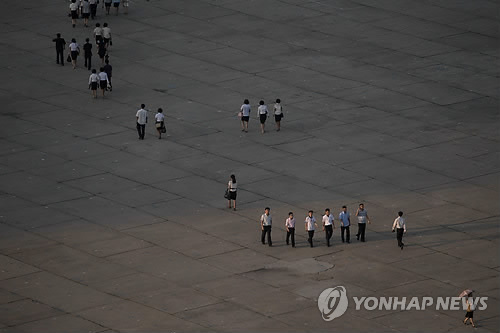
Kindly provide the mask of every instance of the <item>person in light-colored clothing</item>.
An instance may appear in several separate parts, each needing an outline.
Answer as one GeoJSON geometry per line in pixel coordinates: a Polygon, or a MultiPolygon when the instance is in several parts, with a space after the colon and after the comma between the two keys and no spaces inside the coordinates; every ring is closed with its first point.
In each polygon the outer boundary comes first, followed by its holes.
{"type": "Polygon", "coordinates": [[[341,239],[343,244],[345,241],[345,239],[347,243],[350,243],[350,215],[348,211],[347,212],[347,207],[344,205],[340,214],[339,213],[339,218],[341,229],[341,239]],[[346,240],[344,237],[344,232],[346,235],[346,240]]]}
{"type": "Polygon", "coordinates": [[[92,73],[89,78],[89,89],[91,89],[93,97],[93,98],[97,98],[97,90],[99,82],[99,77],[95,69],[92,69],[92,73]]]}
{"type": "Polygon", "coordinates": [[[234,174],[231,174],[229,182],[228,180],[227,188],[229,193],[228,204],[228,208],[234,207],[233,208],[233,210],[236,211],[236,207],[237,187],[237,182],[234,174]]]}
{"type": "Polygon", "coordinates": [[[406,223],[405,218],[402,217],[404,212],[400,211],[398,213],[398,217],[394,220],[392,228],[392,232],[397,232],[397,237],[398,245],[403,251],[404,244],[402,241],[403,237],[403,234],[406,233],[406,223]]]}
{"type": "Polygon", "coordinates": [[[280,127],[281,121],[283,117],[283,109],[281,105],[281,101],[280,99],[276,99],[276,102],[274,106],[274,114],[276,125],[276,130],[279,131],[280,131],[280,127]]]}
{"type": "Polygon", "coordinates": [[[313,211],[311,209],[308,213],[308,215],[305,220],[305,229],[308,234],[308,244],[309,242],[311,249],[313,246],[313,240],[315,229],[317,226],[316,220],[313,215],[313,211]]]}
{"type": "Polygon", "coordinates": [[[247,132],[248,132],[248,126],[249,118],[251,110],[250,104],[248,99],[245,99],[243,104],[240,109],[241,119],[241,123],[242,131],[247,132]]]}
{"type": "Polygon", "coordinates": [[[365,242],[366,223],[371,224],[371,222],[366,210],[364,208],[364,204],[361,203],[357,211],[355,216],[358,218],[358,231],[356,235],[358,241],[359,240],[361,239],[361,242],[365,242]]]}
{"type": "Polygon", "coordinates": [[[265,124],[267,117],[268,113],[269,113],[266,105],[265,105],[263,100],[262,99],[259,103],[258,111],[259,119],[260,117],[261,131],[263,135],[265,132],[265,124]]]}
{"type": "Polygon", "coordinates": [[[79,44],[77,43],[75,38],[72,38],[72,41],[69,46],[70,56],[73,67],[73,69],[75,69],[77,64],[77,58],[80,52],[79,44]]]}
{"type": "Polygon", "coordinates": [[[272,222],[272,218],[270,214],[270,208],[266,206],[264,214],[261,215],[260,223],[262,232],[261,237],[261,241],[263,245],[267,244],[265,243],[266,233],[267,235],[268,244],[271,248],[272,244],[271,235],[272,222]]]}
{"type": "Polygon", "coordinates": [[[330,247],[330,240],[333,235],[333,230],[335,227],[333,214],[330,213],[330,209],[326,207],[325,212],[325,214],[322,219],[323,227],[323,231],[325,231],[326,240],[327,244],[327,247],[330,247]]]}
{"type": "Polygon", "coordinates": [[[69,6],[72,22],[72,26],[74,29],[76,25],[76,21],[78,18],[79,4],[75,1],[77,0],[72,0],[69,6]]]}
{"type": "Polygon", "coordinates": [[[144,140],[145,136],[145,126],[147,123],[148,116],[147,111],[145,108],[145,104],[141,104],[141,109],[138,110],[136,114],[136,119],[137,129],[139,137],[140,140],[144,140]]]}
{"type": "Polygon", "coordinates": [[[100,85],[99,83],[102,93],[103,98],[105,96],[105,92],[109,83],[109,81],[106,71],[105,73],[103,66],[102,68],[101,66],[100,71],[98,74],[100,82],[100,85]]]}
{"type": "Polygon", "coordinates": [[[286,220],[285,222],[286,232],[287,230],[286,239],[286,244],[289,245],[289,241],[291,237],[291,241],[292,247],[295,247],[295,219],[293,213],[294,212],[289,212],[289,216],[286,220]]]}
{"type": "Polygon", "coordinates": [[[155,126],[157,131],[159,135],[158,139],[161,139],[162,134],[165,127],[164,119],[165,119],[162,108],[158,108],[157,113],[155,116],[155,126]]]}

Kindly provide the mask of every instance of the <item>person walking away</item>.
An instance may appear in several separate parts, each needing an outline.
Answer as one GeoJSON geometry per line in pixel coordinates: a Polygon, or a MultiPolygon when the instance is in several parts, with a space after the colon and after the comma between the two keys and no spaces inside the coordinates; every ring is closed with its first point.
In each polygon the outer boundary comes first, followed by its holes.
{"type": "Polygon", "coordinates": [[[340,214],[339,213],[339,218],[341,230],[341,234],[342,244],[346,240],[347,243],[350,243],[350,215],[347,211],[347,207],[344,205],[340,214]],[[344,233],[346,234],[346,238],[344,238],[344,233]]]}
{"type": "Polygon", "coordinates": [[[114,8],[115,8],[115,15],[118,15],[119,11],[120,4],[120,0],[112,0],[114,8]]]}
{"type": "Polygon", "coordinates": [[[309,242],[311,249],[313,246],[313,240],[315,229],[317,226],[316,220],[313,215],[313,211],[311,209],[308,213],[308,215],[305,220],[305,229],[308,233],[308,244],[309,242]]]}
{"type": "Polygon", "coordinates": [[[66,43],[64,39],[62,38],[60,33],[57,33],[55,39],[53,39],[53,42],[55,42],[56,52],[56,62],[58,65],[60,60],[61,61],[61,65],[64,66],[64,52],[66,43]]]}
{"type": "Polygon", "coordinates": [[[91,66],[92,50],[92,45],[89,41],[89,38],[86,38],[86,42],[83,46],[85,63],[85,67],[89,70],[91,70],[91,66]]]}
{"type": "Polygon", "coordinates": [[[104,4],[106,12],[106,15],[109,15],[110,14],[110,10],[112,2],[112,0],[104,0],[104,4]]]}
{"type": "Polygon", "coordinates": [[[236,211],[236,207],[237,187],[237,182],[234,174],[232,174],[229,181],[227,185],[228,193],[229,191],[228,207],[230,209],[232,205],[234,211],[236,211]]]}
{"type": "Polygon", "coordinates": [[[276,130],[279,131],[280,131],[280,124],[283,117],[283,110],[281,105],[281,101],[280,99],[276,99],[276,102],[274,106],[274,114],[276,125],[276,130]]]}
{"type": "Polygon", "coordinates": [[[96,16],[97,8],[97,4],[98,0],[89,0],[90,10],[90,16],[92,20],[94,20],[96,16]]]}
{"type": "Polygon", "coordinates": [[[164,127],[165,129],[164,119],[165,119],[162,108],[158,108],[157,112],[155,116],[155,126],[157,131],[159,135],[158,139],[161,139],[161,137],[164,127]]]}
{"type": "Polygon", "coordinates": [[[79,44],[77,43],[75,38],[72,38],[72,41],[69,46],[70,52],[70,56],[73,67],[73,69],[75,69],[77,64],[77,58],[80,52],[79,44]]]}
{"type": "Polygon", "coordinates": [[[268,112],[267,106],[265,105],[263,100],[262,99],[259,103],[258,112],[260,120],[262,134],[264,134],[265,130],[265,123],[267,118],[268,112]]]}
{"type": "Polygon", "coordinates": [[[147,118],[148,118],[147,114],[147,110],[145,110],[145,104],[141,104],[141,109],[138,110],[136,114],[136,121],[137,129],[139,137],[140,140],[144,140],[145,136],[145,127],[147,123],[147,118]]]}
{"type": "Polygon", "coordinates": [[[266,206],[264,214],[263,213],[260,220],[261,224],[261,231],[262,229],[261,240],[262,244],[266,244],[265,241],[266,235],[267,233],[267,238],[268,244],[271,248],[272,244],[271,234],[272,222],[272,218],[270,214],[270,208],[266,206]]]}
{"type": "Polygon", "coordinates": [[[94,99],[97,98],[97,89],[99,82],[99,77],[95,69],[92,69],[92,72],[89,78],[89,89],[91,89],[92,93],[94,99]]]}
{"type": "Polygon", "coordinates": [[[105,72],[103,67],[101,67],[100,70],[99,74],[98,74],[100,82],[100,87],[102,91],[102,95],[103,97],[105,96],[105,92],[109,83],[109,81],[106,72],[105,72]]]}
{"type": "Polygon", "coordinates": [[[474,309],[475,311],[475,306],[473,300],[472,293],[467,296],[466,307],[466,312],[465,317],[463,322],[466,326],[469,319],[471,323],[473,328],[475,328],[476,327],[473,319],[474,309]]]}
{"type": "Polygon", "coordinates": [[[112,44],[111,39],[111,29],[109,28],[107,23],[104,23],[103,26],[102,30],[102,34],[106,49],[108,49],[111,44],[112,44]]]}
{"type": "Polygon", "coordinates": [[[322,219],[323,227],[323,231],[325,231],[327,246],[330,247],[330,239],[332,238],[333,234],[333,228],[335,228],[334,223],[334,218],[333,214],[330,214],[330,209],[328,208],[326,209],[325,210],[325,214],[322,219]]]}
{"type": "Polygon", "coordinates": [[[361,239],[361,242],[365,242],[365,238],[366,224],[368,220],[369,225],[371,222],[366,210],[364,208],[364,204],[360,204],[355,215],[358,219],[358,231],[356,235],[358,241],[359,240],[361,239]]]}
{"type": "Polygon", "coordinates": [[[242,131],[248,132],[248,125],[251,109],[248,99],[245,99],[243,104],[240,109],[242,114],[241,120],[242,124],[242,131]]]}
{"type": "Polygon", "coordinates": [[[88,27],[88,22],[90,15],[90,4],[88,0],[83,0],[82,4],[81,5],[81,9],[82,17],[84,21],[84,26],[87,27],[88,27]]]}
{"type": "Polygon", "coordinates": [[[403,237],[403,234],[406,233],[406,223],[405,218],[402,217],[404,212],[400,211],[398,213],[398,217],[394,220],[392,228],[392,232],[397,232],[397,239],[398,245],[403,251],[404,244],[402,241],[403,237]]]}
{"type": "Polygon", "coordinates": [[[96,23],[95,28],[93,32],[93,33],[95,40],[97,47],[102,40],[103,42],[102,33],[102,26],[101,28],[100,23],[96,23]]]}
{"type": "Polygon", "coordinates": [[[289,241],[291,237],[291,241],[292,247],[295,247],[295,221],[294,217],[293,212],[289,212],[289,216],[286,220],[285,222],[286,232],[287,230],[286,239],[286,244],[289,245],[289,241]]]}
{"type": "Polygon", "coordinates": [[[101,66],[104,65],[105,62],[106,50],[105,44],[103,40],[99,40],[98,44],[97,45],[98,49],[98,53],[99,57],[101,60],[101,66]]]}
{"type": "Polygon", "coordinates": [[[128,13],[129,4],[129,0],[122,0],[122,2],[124,10],[124,14],[127,15],[128,13]]]}
{"type": "Polygon", "coordinates": [[[109,63],[109,59],[106,59],[105,61],[104,70],[108,76],[109,84],[109,90],[112,91],[112,67],[109,63]]]}
{"type": "Polygon", "coordinates": [[[72,26],[74,29],[76,25],[76,21],[78,18],[78,13],[79,7],[76,1],[77,0],[72,0],[69,6],[71,18],[72,20],[72,26]]]}

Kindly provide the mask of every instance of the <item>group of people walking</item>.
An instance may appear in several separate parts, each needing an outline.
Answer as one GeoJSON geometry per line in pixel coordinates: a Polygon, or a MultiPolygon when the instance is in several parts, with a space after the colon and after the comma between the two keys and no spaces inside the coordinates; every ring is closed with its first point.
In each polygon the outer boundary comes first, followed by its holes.
{"type": "MultiPolygon", "coordinates": [[[[251,109],[250,103],[248,99],[245,99],[238,113],[238,117],[240,118],[241,126],[241,130],[244,132],[248,132],[248,126],[250,117],[251,109]]],[[[269,111],[267,106],[263,100],[261,100],[257,109],[257,113],[259,118],[260,123],[261,133],[264,134],[265,132],[265,124],[269,114],[269,111]]],[[[276,130],[280,132],[281,126],[281,121],[284,115],[283,110],[280,99],[276,99],[273,109],[274,116],[276,125],[276,130]]]]}
{"type": "MultiPolygon", "coordinates": [[[[136,112],[136,126],[139,138],[139,140],[145,140],[145,131],[146,125],[148,121],[148,111],[145,104],[141,104],[141,108],[136,112]]],[[[155,128],[158,133],[158,139],[162,139],[162,134],[166,133],[165,118],[162,108],[158,108],[157,112],[155,115],[155,128]]]]}
{"type": "MultiPolygon", "coordinates": [[[[99,0],[70,0],[69,10],[70,10],[69,16],[71,17],[72,25],[74,29],[76,26],[77,20],[81,17],[83,20],[85,27],[88,27],[89,18],[94,19],[97,15],[97,9],[99,0]]],[[[110,14],[110,11],[112,4],[115,9],[115,14],[118,15],[120,6],[120,3],[122,3],[125,14],[128,14],[129,0],[103,0],[102,5],[106,12],[106,16],[110,14]]]]}

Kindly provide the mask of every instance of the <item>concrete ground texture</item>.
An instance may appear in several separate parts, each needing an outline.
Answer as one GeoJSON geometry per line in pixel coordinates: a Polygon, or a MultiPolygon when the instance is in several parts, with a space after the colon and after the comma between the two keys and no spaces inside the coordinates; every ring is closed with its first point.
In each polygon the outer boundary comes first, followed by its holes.
{"type": "MultiPolygon", "coordinates": [[[[130,0],[129,15],[105,16],[100,4],[97,17],[86,29],[80,19],[72,29],[66,0],[9,1],[0,15],[0,124],[0,332],[471,332],[498,332],[500,324],[499,257],[499,4],[492,0],[130,0]],[[80,55],[77,69],[56,65],[53,39],[59,31],[68,43],[74,37],[81,46],[97,22],[109,24],[114,41],[109,53],[113,71],[113,91],[93,99],[87,85],[89,74],[80,55]],[[486,310],[475,310],[476,330],[462,323],[464,312],[430,308],[424,310],[356,310],[352,297],[454,297],[469,287],[477,297],[488,297],[486,310]],[[316,301],[322,290],[337,286],[345,287],[350,305],[343,316],[324,322],[316,301]],[[314,248],[308,247],[303,220],[312,208],[320,224],[324,208],[331,208],[336,219],[332,246],[328,248],[321,227],[316,231],[314,248]],[[275,131],[274,119],[268,119],[265,135],[259,132],[257,102],[263,98],[271,111],[275,98],[281,98],[284,111],[281,132],[275,131]],[[271,206],[273,247],[261,245],[259,219],[265,206],[271,206]],[[356,240],[355,210],[363,201],[370,217],[365,244],[356,240]],[[390,228],[399,209],[405,212],[408,230],[401,251],[390,228]],[[346,204],[353,221],[350,244],[340,242],[338,214],[346,204]],[[230,173],[238,179],[238,210],[229,210],[223,196],[230,173]],[[297,248],[286,246],[284,222],[290,210],[297,219],[297,248]],[[150,112],[144,140],[138,140],[134,115],[142,102],[150,112]],[[252,103],[249,133],[242,132],[237,114],[245,97],[252,103]],[[160,106],[166,115],[167,136],[158,141],[152,116],[160,106]]],[[[94,44],[94,67],[100,63],[94,44]]]]}

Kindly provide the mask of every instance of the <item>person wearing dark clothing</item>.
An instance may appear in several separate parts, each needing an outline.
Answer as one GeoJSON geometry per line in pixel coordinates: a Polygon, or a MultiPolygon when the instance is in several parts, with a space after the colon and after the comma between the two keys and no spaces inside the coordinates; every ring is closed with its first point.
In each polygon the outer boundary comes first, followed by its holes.
{"type": "Polygon", "coordinates": [[[64,39],[62,38],[60,33],[57,33],[56,38],[52,40],[55,42],[56,52],[56,62],[58,65],[60,60],[61,61],[61,65],[64,66],[64,52],[66,43],[64,39]]]}
{"type": "Polygon", "coordinates": [[[98,40],[97,44],[98,48],[98,54],[101,60],[102,64],[104,64],[104,60],[106,53],[106,46],[104,41],[102,40],[98,40]]]}
{"type": "Polygon", "coordinates": [[[261,240],[262,244],[265,244],[266,235],[267,233],[267,236],[268,246],[272,246],[271,232],[272,224],[272,218],[270,214],[270,208],[266,206],[264,214],[263,213],[260,219],[261,227],[262,234],[261,232],[261,240]]]}
{"type": "Polygon", "coordinates": [[[105,65],[103,68],[106,73],[108,77],[109,85],[109,90],[112,91],[112,67],[109,63],[109,60],[106,56],[105,65]]]}
{"type": "Polygon", "coordinates": [[[83,46],[84,51],[85,67],[89,68],[87,69],[90,70],[91,70],[91,66],[92,50],[92,45],[89,41],[89,38],[86,38],[86,42],[83,46]]]}

